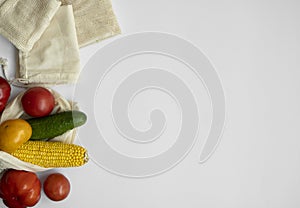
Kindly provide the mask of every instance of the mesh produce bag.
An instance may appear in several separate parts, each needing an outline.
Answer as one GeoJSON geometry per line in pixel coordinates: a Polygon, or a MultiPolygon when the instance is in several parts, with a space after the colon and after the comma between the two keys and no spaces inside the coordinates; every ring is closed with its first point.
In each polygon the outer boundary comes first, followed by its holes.
{"type": "Polygon", "coordinates": [[[72,4],[73,6],[76,29],[79,47],[82,47],[95,42],[111,37],[115,35],[120,34],[120,28],[115,15],[113,11],[112,5],[110,0],[62,0],[62,4],[72,4]]]}
{"type": "Polygon", "coordinates": [[[26,52],[31,50],[36,41],[40,38],[43,33],[50,23],[51,20],[62,2],[55,0],[0,0],[0,34],[7,38],[11,42],[19,49],[26,52]]]}

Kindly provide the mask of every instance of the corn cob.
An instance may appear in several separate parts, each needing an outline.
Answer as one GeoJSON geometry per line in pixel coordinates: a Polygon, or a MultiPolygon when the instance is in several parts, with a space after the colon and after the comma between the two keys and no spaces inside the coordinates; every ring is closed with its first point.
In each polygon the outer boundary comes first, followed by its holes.
{"type": "Polygon", "coordinates": [[[43,167],[48,168],[72,167],[76,167],[84,165],[88,161],[88,157],[86,149],[80,146],[73,144],[67,144],[62,142],[40,141],[28,141],[23,144],[15,151],[10,154],[15,157],[25,162],[26,162],[43,167]]]}

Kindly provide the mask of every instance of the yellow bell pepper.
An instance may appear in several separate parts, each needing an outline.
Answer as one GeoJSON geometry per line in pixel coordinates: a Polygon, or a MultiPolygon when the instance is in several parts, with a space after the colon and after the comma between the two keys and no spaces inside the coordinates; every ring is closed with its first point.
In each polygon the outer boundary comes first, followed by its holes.
{"type": "Polygon", "coordinates": [[[7,120],[0,124],[0,150],[5,152],[10,153],[16,150],[17,149],[24,143],[30,139],[32,133],[32,129],[29,123],[26,121],[22,119],[13,119],[11,120],[7,120]]]}

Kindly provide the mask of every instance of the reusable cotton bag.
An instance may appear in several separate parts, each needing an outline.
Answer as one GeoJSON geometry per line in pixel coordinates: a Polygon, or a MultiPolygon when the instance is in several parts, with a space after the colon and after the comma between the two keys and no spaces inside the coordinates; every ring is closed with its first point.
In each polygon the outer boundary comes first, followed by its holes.
{"type": "Polygon", "coordinates": [[[74,83],[76,82],[80,72],[80,61],[78,44],[73,13],[72,5],[63,5],[59,9],[52,19],[50,24],[40,38],[29,52],[19,51],[19,59],[20,67],[18,77],[22,79],[16,79],[25,84],[32,85],[41,84],[50,85],[59,84],[74,83]]]}
{"type": "Polygon", "coordinates": [[[101,40],[111,37],[115,35],[120,34],[120,28],[115,15],[113,11],[112,5],[110,0],[62,0],[62,4],[72,4],[73,8],[76,28],[79,47],[82,47],[101,40]]]}
{"type": "Polygon", "coordinates": [[[41,37],[36,43],[31,51],[28,52],[20,51],[19,56],[20,67],[19,72],[17,75],[19,82],[29,85],[40,84],[52,85],[59,84],[76,83],[77,80],[80,73],[80,65],[79,48],[115,35],[120,33],[120,29],[116,18],[114,14],[110,0],[91,0],[87,1],[83,0],[63,0],[62,5],[54,16],[49,26],[41,37]]]}
{"type": "Polygon", "coordinates": [[[41,36],[49,25],[52,18],[61,5],[61,2],[57,0],[0,0],[0,33],[16,46],[19,49],[25,52],[30,51],[35,43],[41,36]]]}
{"type": "MultiPolygon", "coordinates": [[[[19,170],[24,170],[36,172],[43,171],[50,169],[51,168],[46,168],[22,161],[6,152],[0,150],[0,174],[4,169],[11,168],[19,170]]],[[[23,109],[21,102],[22,97],[24,92],[19,94],[19,95],[9,102],[7,106],[3,112],[1,116],[0,123],[7,120],[12,119],[22,118],[26,118],[26,115],[23,109]]],[[[78,110],[77,104],[65,99],[64,97],[57,92],[51,89],[48,89],[53,95],[55,99],[55,106],[53,112],[61,112],[71,110],[78,110]]],[[[58,141],[66,143],[73,143],[76,137],[76,128],[68,131],[61,135],[50,140],[54,141],[58,141]]]]}

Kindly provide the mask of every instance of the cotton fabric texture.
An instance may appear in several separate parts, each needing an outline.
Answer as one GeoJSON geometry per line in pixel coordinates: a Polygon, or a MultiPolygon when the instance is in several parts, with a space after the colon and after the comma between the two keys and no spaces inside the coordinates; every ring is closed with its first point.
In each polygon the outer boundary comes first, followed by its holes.
{"type": "Polygon", "coordinates": [[[77,80],[80,73],[80,59],[73,13],[72,5],[61,6],[53,18],[50,24],[41,37],[29,52],[19,51],[19,60],[20,66],[19,73],[17,76],[24,84],[31,85],[41,84],[48,85],[75,83],[77,80]]]}
{"type": "Polygon", "coordinates": [[[62,2],[55,0],[0,0],[0,34],[6,38],[16,46],[16,48],[25,52],[30,51],[35,43],[41,36],[49,25],[51,20],[59,8],[62,2]]]}
{"type": "Polygon", "coordinates": [[[112,5],[110,0],[62,0],[62,4],[72,4],[73,6],[74,15],[76,28],[79,47],[83,47],[90,44],[94,43],[121,33],[121,31],[115,15],[113,11],[112,5]]]}

